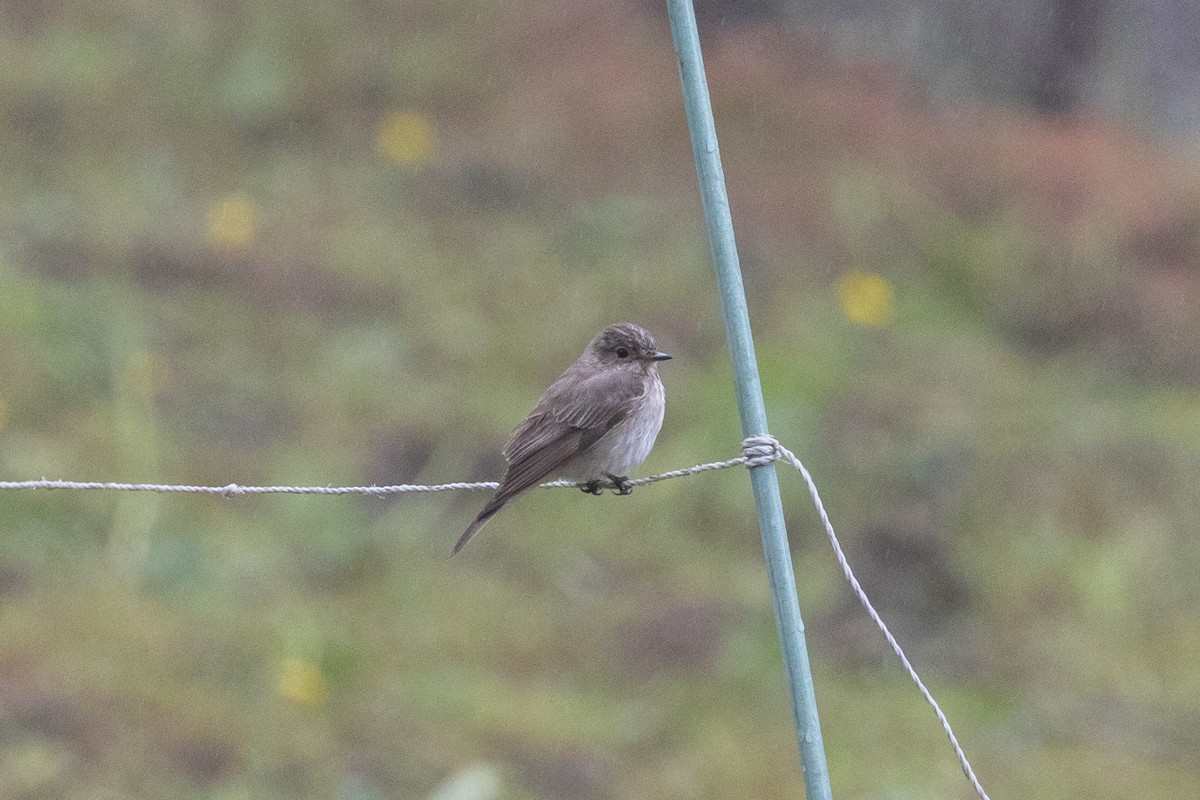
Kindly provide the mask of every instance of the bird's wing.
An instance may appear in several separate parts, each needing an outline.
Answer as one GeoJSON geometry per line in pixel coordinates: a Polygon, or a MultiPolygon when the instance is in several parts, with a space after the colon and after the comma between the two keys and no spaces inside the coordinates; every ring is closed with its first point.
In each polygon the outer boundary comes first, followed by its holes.
{"type": "Polygon", "coordinates": [[[538,448],[524,454],[520,459],[514,460],[509,464],[497,493],[489,504],[499,507],[515,496],[543,481],[568,462],[584,448],[585,430],[556,425],[559,434],[547,440],[538,448]]]}
{"type": "MultiPolygon", "coordinates": [[[[568,440],[574,431],[580,432],[577,447],[567,458],[589,447],[630,413],[645,393],[645,383],[639,375],[621,370],[600,372],[581,379],[569,370],[545,391],[531,414],[515,431],[503,452],[511,470],[543,449],[557,450],[553,445],[566,436],[568,440]]],[[[553,470],[565,462],[547,464],[547,470],[553,470]]]]}

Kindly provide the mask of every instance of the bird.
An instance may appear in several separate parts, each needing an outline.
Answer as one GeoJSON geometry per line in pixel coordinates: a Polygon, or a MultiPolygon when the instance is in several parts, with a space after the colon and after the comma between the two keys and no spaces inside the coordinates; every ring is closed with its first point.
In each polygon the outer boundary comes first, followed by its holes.
{"type": "Polygon", "coordinates": [[[658,350],[654,337],[640,325],[624,322],[605,327],[589,343],[577,360],[545,390],[526,419],[518,426],[502,451],[508,466],[496,492],[455,543],[451,555],[457,554],[488,520],[519,495],[550,477],[576,480],[584,492],[600,495],[606,478],[622,496],[632,492],[626,472],[645,461],[663,424],[666,397],[657,364],[672,357],[658,350]]]}

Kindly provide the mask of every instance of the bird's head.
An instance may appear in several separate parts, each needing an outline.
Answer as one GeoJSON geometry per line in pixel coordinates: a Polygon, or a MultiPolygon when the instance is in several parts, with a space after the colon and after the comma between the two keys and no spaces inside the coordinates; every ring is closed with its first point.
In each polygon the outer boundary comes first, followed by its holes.
{"type": "Polygon", "coordinates": [[[619,323],[610,326],[601,331],[588,346],[588,352],[602,364],[620,365],[624,364],[639,365],[643,368],[647,368],[660,361],[667,360],[672,356],[657,349],[655,339],[647,330],[633,323],[619,323]]]}

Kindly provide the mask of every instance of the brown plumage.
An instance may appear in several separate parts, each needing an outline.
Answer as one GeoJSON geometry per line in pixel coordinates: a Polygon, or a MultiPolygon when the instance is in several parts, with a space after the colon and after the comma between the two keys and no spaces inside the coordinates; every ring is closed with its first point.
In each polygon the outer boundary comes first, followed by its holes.
{"type": "Polygon", "coordinates": [[[671,357],[657,350],[654,338],[644,329],[631,323],[622,323],[605,328],[592,340],[582,354],[542,395],[530,415],[517,427],[503,452],[509,465],[497,491],[456,543],[451,554],[457,553],[487,521],[515,497],[547,479],[561,477],[585,483],[607,478],[620,485],[627,471],[645,460],[661,427],[666,400],[656,364],[671,357]]]}

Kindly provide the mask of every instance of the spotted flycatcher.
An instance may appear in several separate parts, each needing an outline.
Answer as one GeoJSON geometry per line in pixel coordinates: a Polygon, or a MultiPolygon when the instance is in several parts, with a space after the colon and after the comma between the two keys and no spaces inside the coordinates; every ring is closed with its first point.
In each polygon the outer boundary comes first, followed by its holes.
{"type": "Polygon", "coordinates": [[[662,425],[666,399],[656,363],[672,357],[658,350],[652,334],[635,324],[622,323],[606,327],[590,342],[580,357],[544,392],[528,417],[516,428],[503,453],[509,465],[497,491],[456,543],[451,554],[457,553],[489,519],[517,496],[553,476],[578,481],[584,491],[600,495],[602,479],[609,479],[622,495],[630,493],[626,473],[646,458],[662,425]]]}

